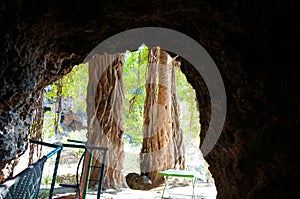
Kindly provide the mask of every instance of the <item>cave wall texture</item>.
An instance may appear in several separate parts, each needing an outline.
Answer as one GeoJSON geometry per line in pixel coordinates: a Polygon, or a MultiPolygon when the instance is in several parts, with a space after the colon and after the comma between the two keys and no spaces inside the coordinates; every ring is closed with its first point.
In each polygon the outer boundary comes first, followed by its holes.
{"type": "MultiPolygon", "coordinates": [[[[32,116],[40,96],[41,89],[69,72],[74,64],[80,63],[91,50],[102,41],[115,34],[128,29],[148,26],[163,27],[179,31],[198,41],[208,52],[214,60],[224,80],[228,103],[226,122],[220,138],[213,150],[205,157],[215,180],[219,199],[238,198],[298,198],[299,190],[299,145],[299,87],[300,83],[295,68],[300,65],[296,62],[299,51],[299,25],[296,1],[287,0],[283,2],[267,0],[240,1],[236,0],[220,1],[215,0],[199,1],[178,1],[174,0],[164,1],[143,1],[135,0],[126,2],[120,1],[57,1],[21,0],[13,1],[5,0],[0,2],[0,63],[1,67],[0,92],[0,167],[4,173],[12,169],[8,165],[25,150],[32,116]]],[[[205,136],[210,117],[209,96],[204,81],[191,65],[183,61],[182,69],[197,92],[201,116],[202,131],[201,138],[205,136]]]]}

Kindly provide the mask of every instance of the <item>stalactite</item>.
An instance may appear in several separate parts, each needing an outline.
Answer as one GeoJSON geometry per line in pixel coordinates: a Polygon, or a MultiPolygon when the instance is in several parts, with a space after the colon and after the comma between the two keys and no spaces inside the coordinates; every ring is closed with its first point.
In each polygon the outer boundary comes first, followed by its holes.
{"type": "MultiPolygon", "coordinates": [[[[97,56],[89,62],[89,80],[87,94],[88,133],[88,140],[91,145],[104,147],[108,147],[108,154],[105,169],[105,176],[103,184],[103,188],[116,188],[116,189],[127,186],[126,185],[125,179],[121,171],[122,169],[124,157],[124,141],[123,137],[124,129],[124,88],[122,74],[124,63],[124,55],[117,56],[111,55],[100,55],[102,56],[97,56]]],[[[96,152],[93,159],[93,165],[97,166],[101,166],[102,162],[99,161],[101,154],[96,152]]],[[[92,169],[91,175],[91,179],[99,179],[99,169],[92,169]]]]}
{"type": "Polygon", "coordinates": [[[159,48],[152,48],[149,53],[148,74],[148,79],[146,85],[146,99],[144,109],[143,138],[143,143],[140,155],[140,159],[141,175],[146,175],[151,179],[153,187],[160,185],[164,180],[161,176],[158,175],[158,172],[167,169],[174,168],[177,163],[182,170],[184,167],[184,150],[182,132],[180,128],[179,114],[175,82],[175,63],[167,53],[159,48]]]}

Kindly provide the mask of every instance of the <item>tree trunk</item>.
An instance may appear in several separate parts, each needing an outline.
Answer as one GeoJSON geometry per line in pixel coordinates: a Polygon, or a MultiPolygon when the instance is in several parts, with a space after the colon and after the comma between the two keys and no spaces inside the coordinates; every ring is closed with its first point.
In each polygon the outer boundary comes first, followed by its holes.
{"type": "Polygon", "coordinates": [[[153,187],[157,186],[164,182],[163,177],[159,176],[157,172],[174,167],[174,153],[171,116],[171,85],[172,63],[172,59],[166,52],[161,50],[158,48],[154,48],[149,51],[148,78],[146,85],[146,99],[144,109],[143,138],[143,143],[140,155],[140,161],[141,175],[146,175],[151,179],[153,187]]]}
{"type": "MultiPolygon", "coordinates": [[[[121,172],[123,164],[124,156],[123,125],[124,127],[124,88],[122,74],[124,63],[124,55],[117,56],[111,55],[96,55],[89,63],[89,79],[87,95],[88,134],[88,140],[91,145],[106,147],[108,148],[108,153],[106,161],[105,176],[103,184],[103,188],[120,188],[126,186],[125,178],[121,172]]],[[[101,161],[102,157],[101,154],[94,151],[93,161],[93,165],[101,166],[102,162],[101,161]]],[[[99,169],[92,169],[90,179],[99,179],[99,169]]]]}

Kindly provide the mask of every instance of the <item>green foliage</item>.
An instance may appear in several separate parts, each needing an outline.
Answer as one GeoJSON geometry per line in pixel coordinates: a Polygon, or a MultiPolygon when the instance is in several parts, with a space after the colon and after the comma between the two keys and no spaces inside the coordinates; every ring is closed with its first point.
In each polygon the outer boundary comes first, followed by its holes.
{"type": "MultiPolygon", "coordinates": [[[[62,84],[62,94],[63,98],[73,98],[73,106],[71,110],[75,112],[78,111],[86,112],[86,92],[88,80],[88,63],[85,64],[81,64],[74,66],[72,71],[61,79],[57,81],[51,85],[51,90],[46,93],[46,99],[50,100],[55,102],[56,100],[59,82],[62,84]]],[[[57,114],[55,110],[55,103],[53,103],[51,107],[51,111],[45,112],[44,120],[43,133],[43,137],[51,137],[55,134],[54,129],[55,114],[57,114]]],[[[60,126],[58,131],[63,133],[63,130],[60,126]]]]}
{"type": "Polygon", "coordinates": [[[63,78],[63,90],[62,92],[64,97],[72,97],[74,101],[74,109],[83,111],[84,113],[86,110],[86,100],[85,102],[86,96],[86,92],[88,80],[88,65],[87,63],[85,64],[80,64],[74,67],[72,71],[68,75],[63,78]]]}
{"type": "MultiPolygon", "coordinates": [[[[125,102],[126,107],[125,112],[125,132],[127,141],[132,144],[136,146],[142,143],[142,136],[143,114],[144,104],[146,95],[145,86],[147,75],[148,54],[149,50],[145,45],[142,45],[138,51],[131,52],[127,51],[125,55],[124,74],[124,80],[126,101],[125,102]]],[[[181,106],[181,118],[182,128],[184,132],[185,136],[185,144],[192,140],[195,142],[195,140],[199,140],[200,127],[199,120],[199,113],[197,109],[196,95],[194,90],[191,85],[187,81],[185,75],[178,68],[176,75],[176,80],[178,100],[181,106]]]]}
{"type": "MultiPolygon", "coordinates": [[[[142,134],[144,105],[146,96],[145,86],[146,82],[147,74],[148,54],[149,50],[147,46],[143,45],[136,51],[132,52],[127,51],[125,57],[123,75],[125,90],[125,109],[124,122],[125,142],[130,144],[130,147],[134,148],[134,151],[141,146],[143,138],[142,134]]],[[[187,162],[193,162],[194,154],[198,150],[199,142],[200,125],[199,120],[199,112],[197,109],[196,93],[192,87],[187,81],[185,75],[178,68],[176,75],[176,83],[178,100],[180,105],[181,112],[180,116],[181,124],[184,134],[184,143],[186,147],[192,149],[186,153],[187,162]]],[[[88,64],[81,64],[74,67],[70,73],[59,80],[63,86],[62,89],[62,94],[63,98],[73,98],[73,106],[72,111],[76,112],[77,111],[86,112],[86,94],[88,79],[88,64]]],[[[43,134],[44,137],[53,137],[55,134],[54,130],[55,106],[55,102],[51,107],[53,111],[49,111],[45,112],[43,134]]],[[[86,140],[86,130],[82,130],[80,131],[74,131],[69,134],[68,138],[79,140],[86,140]]],[[[46,93],[46,98],[53,101],[56,101],[58,86],[58,82],[55,82],[52,86],[51,84],[52,90],[46,93]]],[[[139,166],[135,154],[127,154],[128,159],[125,165],[130,164],[129,168],[138,168],[139,166]]],[[[209,174],[206,165],[199,165],[200,173],[208,176],[209,174]]],[[[62,138],[61,141],[66,142],[66,138],[62,138]]],[[[61,128],[58,130],[63,133],[63,129],[61,128]]]]}
{"type": "Polygon", "coordinates": [[[181,71],[182,70],[178,70],[176,76],[176,83],[178,100],[180,105],[181,113],[180,117],[181,121],[182,128],[184,132],[184,141],[187,145],[188,141],[191,141],[195,142],[196,139],[198,142],[197,146],[198,145],[200,144],[200,140],[199,136],[200,132],[199,113],[197,106],[196,95],[195,91],[191,85],[188,82],[185,76],[181,71]]]}
{"type": "MultiPolygon", "coordinates": [[[[74,100],[74,107],[78,110],[86,111],[86,104],[85,100],[81,100],[86,98],[86,91],[88,79],[88,65],[87,63],[85,64],[81,64],[74,66],[71,72],[63,77],[61,80],[62,86],[63,84],[62,93],[63,97],[67,98],[68,97],[72,97],[74,100]]],[[[51,85],[52,89],[52,90],[46,93],[46,98],[50,100],[56,100],[56,98],[58,87],[58,81],[51,85]]]]}
{"type": "Polygon", "coordinates": [[[125,89],[125,94],[126,98],[125,103],[126,108],[125,109],[124,125],[125,131],[125,139],[131,144],[136,146],[142,143],[143,112],[145,97],[146,97],[145,86],[147,74],[148,52],[147,46],[143,45],[137,51],[131,52],[127,51],[125,55],[124,68],[123,74],[125,89]]]}
{"type": "MultiPolygon", "coordinates": [[[[55,132],[54,125],[55,117],[55,113],[52,111],[47,111],[47,113],[46,111],[44,115],[43,132],[43,137],[50,137],[54,136],[55,132]]],[[[52,110],[54,108],[55,108],[53,104],[52,110]]]]}
{"type": "MultiPolygon", "coordinates": [[[[124,80],[126,101],[125,102],[125,120],[124,124],[125,132],[125,139],[134,146],[140,145],[142,142],[142,134],[144,103],[146,95],[145,86],[147,75],[148,54],[149,50],[147,46],[143,45],[136,51],[132,52],[126,51],[125,58],[123,76],[124,80]]],[[[200,128],[199,121],[199,113],[197,109],[197,105],[195,91],[187,81],[185,76],[179,68],[176,75],[176,80],[178,100],[181,106],[181,121],[184,132],[186,142],[192,139],[199,139],[200,128]]],[[[74,112],[78,110],[84,112],[86,111],[86,92],[88,80],[88,64],[80,64],[76,66],[75,65],[72,71],[60,80],[63,86],[62,89],[62,94],[64,98],[71,97],[74,104],[72,109],[74,112]]],[[[54,136],[54,119],[56,112],[45,112],[44,133],[47,136],[54,136]]],[[[46,93],[46,98],[50,100],[56,100],[56,98],[58,87],[58,82],[56,82],[52,85],[52,90],[46,93]]],[[[54,104],[53,104],[52,110],[56,109],[54,104]]],[[[60,129],[60,133],[64,130],[60,129]]]]}

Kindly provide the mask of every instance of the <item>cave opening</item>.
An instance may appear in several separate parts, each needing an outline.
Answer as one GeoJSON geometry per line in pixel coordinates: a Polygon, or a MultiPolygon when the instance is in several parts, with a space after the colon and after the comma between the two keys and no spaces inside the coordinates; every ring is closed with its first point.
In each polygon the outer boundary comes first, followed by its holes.
{"type": "MultiPolygon", "coordinates": [[[[84,110],[86,109],[85,98],[88,79],[88,64],[75,65],[71,73],[70,73],[63,78],[45,88],[44,109],[44,115],[43,140],[50,142],[65,142],[67,138],[82,140],[86,141],[88,136],[87,127],[87,116],[84,110]]],[[[148,65],[148,48],[143,44],[137,51],[127,52],[125,54],[123,75],[127,92],[125,96],[127,100],[125,103],[126,107],[125,115],[125,132],[124,136],[125,146],[125,156],[122,173],[126,174],[133,172],[140,173],[139,156],[136,152],[141,150],[142,133],[136,134],[136,132],[141,132],[142,123],[138,124],[139,130],[132,128],[135,124],[128,125],[129,116],[135,111],[139,112],[139,118],[136,117],[133,119],[141,121],[144,107],[141,102],[145,100],[145,95],[140,99],[140,103],[136,102],[138,95],[145,94],[145,89],[141,89],[146,83],[146,66],[142,70],[142,65],[148,65]],[[146,59],[141,60],[141,52],[147,54],[146,59]],[[126,133],[131,127],[135,133],[126,133]],[[131,102],[135,99],[135,104],[131,102]],[[138,108],[135,107],[137,104],[138,108]]],[[[181,115],[180,119],[183,125],[185,152],[185,164],[183,168],[187,170],[194,170],[198,172],[202,175],[200,180],[204,182],[210,182],[214,187],[214,181],[208,169],[208,165],[204,159],[199,147],[200,143],[200,118],[197,101],[196,94],[191,84],[187,82],[185,75],[179,67],[177,70],[176,81],[178,85],[176,87],[179,100],[181,115]]]]}
{"type": "MultiPolygon", "coordinates": [[[[183,2],[169,1],[139,2],[135,1],[123,3],[110,1],[72,2],[72,10],[70,2],[36,1],[28,3],[24,1],[3,1],[0,6],[1,14],[1,45],[0,60],[1,64],[0,97],[0,146],[1,150],[0,175],[1,184],[9,175],[13,164],[26,149],[32,119],[42,89],[70,71],[73,66],[81,62],[94,45],[119,32],[139,27],[153,27],[157,26],[182,31],[200,43],[209,52],[216,63],[224,80],[228,98],[228,108],[224,129],[218,142],[205,159],[208,161],[218,189],[218,198],[297,198],[299,191],[297,184],[299,177],[299,162],[297,158],[299,134],[299,79],[295,70],[298,66],[293,58],[297,57],[299,36],[299,27],[294,25],[299,17],[297,1],[230,1],[222,2],[204,0],[183,2]]],[[[182,64],[182,69],[196,90],[199,105],[201,112],[201,143],[205,135],[210,117],[205,92],[204,88],[194,69],[182,64]]]]}
{"type": "MultiPolygon", "coordinates": [[[[138,103],[142,101],[143,103],[146,99],[146,92],[144,87],[147,83],[147,76],[148,50],[144,43],[137,51],[127,51],[125,54],[124,69],[125,94],[126,98],[125,119],[125,153],[123,173],[125,175],[129,173],[140,173],[140,158],[139,153],[142,147],[142,142],[137,143],[137,139],[143,140],[142,128],[143,122],[143,112],[144,106],[138,103]],[[128,121],[130,117],[136,121],[139,125],[130,124],[128,121]],[[132,77],[134,77],[136,81],[132,81],[132,77]]],[[[175,75],[176,93],[179,107],[181,128],[183,134],[184,156],[185,162],[181,169],[197,171],[199,174],[198,180],[211,183],[214,187],[214,181],[208,169],[208,165],[204,158],[199,148],[200,144],[200,133],[201,129],[198,105],[195,91],[191,85],[187,80],[185,75],[181,70],[180,65],[180,61],[178,61],[179,67],[176,68],[175,75]]],[[[172,54],[174,61],[179,57],[169,52],[167,54],[172,54]]],[[[180,166],[176,165],[178,170],[180,166]]],[[[183,58],[180,57],[179,60],[183,58]]]]}

